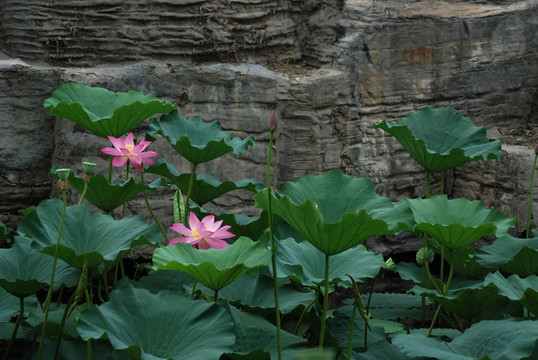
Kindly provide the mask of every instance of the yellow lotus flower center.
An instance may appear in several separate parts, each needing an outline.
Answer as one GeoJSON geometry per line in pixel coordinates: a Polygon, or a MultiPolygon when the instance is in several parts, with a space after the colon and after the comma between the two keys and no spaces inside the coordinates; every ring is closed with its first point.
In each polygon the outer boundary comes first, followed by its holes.
{"type": "Polygon", "coordinates": [[[194,229],[191,230],[193,234],[197,239],[201,238],[200,234],[194,229]]]}
{"type": "Polygon", "coordinates": [[[132,151],[134,147],[134,145],[125,145],[125,147],[128,151],[129,149],[129,152],[133,152],[132,151]]]}

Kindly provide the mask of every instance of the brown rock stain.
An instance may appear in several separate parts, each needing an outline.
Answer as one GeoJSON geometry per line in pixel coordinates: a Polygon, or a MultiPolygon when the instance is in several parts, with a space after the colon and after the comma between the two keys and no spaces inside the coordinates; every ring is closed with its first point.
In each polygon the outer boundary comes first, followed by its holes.
{"type": "Polygon", "coordinates": [[[423,64],[434,63],[435,57],[435,49],[431,48],[419,47],[420,48],[406,49],[402,50],[402,55],[404,59],[409,61],[413,65],[417,57],[419,62],[423,64]]]}

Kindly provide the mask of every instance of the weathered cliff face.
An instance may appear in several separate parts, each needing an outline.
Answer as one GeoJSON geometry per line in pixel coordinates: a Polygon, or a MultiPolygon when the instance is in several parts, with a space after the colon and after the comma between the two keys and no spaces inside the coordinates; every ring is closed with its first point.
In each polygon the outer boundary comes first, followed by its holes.
{"type": "MultiPolygon", "coordinates": [[[[279,117],[274,168],[276,187],[301,176],[339,168],[352,175],[371,178],[381,194],[397,199],[424,195],[424,172],[393,138],[372,125],[384,119],[393,120],[426,106],[452,106],[479,125],[486,126],[489,137],[503,140],[503,158],[499,161],[476,162],[446,173],[450,196],[467,196],[523,219],[536,137],[538,85],[538,5],[536,1],[489,2],[477,1],[279,1],[183,1],[181,6],[169,1],[125,2],[76,1],[68,5],[58,2],[0,0],[2,15],[0,26],[0,82],[2,110],[0,156],[0,220],[14,225],[18,210],[49,196],[53,185],[47,172],[53,162],[79,170],[81,160],[97,161],[102,171],[107,161],[98,151],[108,143],[68,121],[51,118],[41,104],[58,85],[75,81],[119,91],[138,90],[179,104],[180,113],[188,117],[198,115],[205,120],[219,120],[224,129],[240,135],[253,133],[259,144],[240,157],[231,156],[202,165],[199,172],[214,172],[219,178],[231,181],[250,176],[263,180],[267,141],[266,122],[274,108],[279,117]]],[[[221,199],[211,207],[254,212],[248,194],[239,193],[221,199]]],[[[151,194],[160,216],[171,217],[170,192],[165,190],[151,194]]],[[[166,142],[159,140],[153,149],[178,166],[181,172],[189,169],[166,142]]],[[[377,244],[379,251],[409,251],[416,243],[377,244]]],[[[143,206],[133,200],[130,210],[145,214],[143,206]]]]}

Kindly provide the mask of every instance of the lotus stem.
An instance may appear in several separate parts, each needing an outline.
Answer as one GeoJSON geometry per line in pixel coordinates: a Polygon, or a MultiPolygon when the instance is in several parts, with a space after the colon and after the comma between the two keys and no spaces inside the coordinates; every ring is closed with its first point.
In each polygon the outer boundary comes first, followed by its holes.
{"type": "MultiPolygon", "coordinates": [[[[77,303],[73,303],[74,299],[76,298],[76,294],[77,292],[74,292],[70,297],[66,305],[66,307],[62,316],[61,322],[59,328],[58,334],[58,338],[56,344],[54,355],[54,359],[58,358],[59,351],[62,339],[62,335],[66,320],[69,315],[73,310],[76,304],[77,303]]],[[[81,279],[82,277],[84,275],[81,275],[81,279]]],[[[78,291],[78,287],[77,290],[78,291]]]]}
{"type": "Polygon", "coordinates": [[[196,172],[197,164],[193,163],[192,165],[188,188],[186,196],[185,207],[186,207],[184,223],[186,224],[189,217],[190,209],[190,204],[189,204],[193,186],[195,178],[196,178],[196,172]]]}
{"type": "Polygon", "coordinates": [[[194,279],[194,280],[191,292],[191,298],[194,298],[196,288],[197,284],[197,279],[194,279]]]}
{"type": "Polygon", "coordinates": [[[268,198],[268,218],[271,249],[271,260],[273,275],[274,301],[275,301],[275,320],[277,331],[278,359],[282,360],[282,345],[281,330],[280,311],[279,296],[278,281],[276,259],[277,250],[275,243],[273,228],[272,195],[272,189],[270,181],[270,169],[272,150],[275,128],[271,128],[270,131],[270,138],[268,148],[268,153],[266,171],[266,183],[268,198]]]}
{"type": "Polygon", "coordinates": [[[533,166],[531,177],[531,180],[529,194],[528,209],[526,227],[526,238],[530,238],[530,223],[532,211],[532,202],[533,192],[535,173],[537,162],[538,154],[535,150],[535,154],[533,166]]]}
{"type": "MultiPolygon", "coordinates": [[[[127,161],[126,168],[126,173],[125,180],[126,182],[129,178],[130,163],[131,162],[127,161]]],[[[125,217],[126,211],[126,202],[124,202],[122,206],[122,218],[125,217]]]]}
{"type": "Polygon", "coordinates": [[[325,335],[325,329],[327,313],[328,302],[329,282],[329,255],[325,253],[325,271],[324,280],[325,284],[324,291],[324,297],[322,309],[321,327],[320,331],[319,346],[319,350],[323,350],[324,339],[325,335]]]}
{"type": "Polygon", "coordinates": [[[88,182],[85,181],[84,186],[84,188],[78,203],[78,205],[81,205],[86,194],[88,189],[88,182]]]}
{"type": "Polygon", "coordinates": [[[294,330],[294,334],[297,335],[300,326],[308,309],[317,301],[317,298],[318,292],[314,290],[314,297],[306,306],[303,310],[299,319],[294,330]]]}
{"type": "MultiPolygon", "coordinates": [[[[427,169],[426,172],[425,195],[426,199],[430,199],[430,173],[427,169]]],[[[425,324],[425,306],[426,308],[425,299],[425,295],[421,295],[421,325],[424,326],[425,324]]],[[[426,270],[424,264],[422,267],[422,281],[421,283],[422,287],[425,287],[426,279],[426,270]]],[[[428,246],[427,237],[426,233],[424,233],[423,238],[423,247],[427,248],[428,246]]]]}
{"type": "Polygon", "coordinates": [[[62,190],[62,212],[59,226],[58,235],[56,243],[54,256],[53,265],[51,276],[50,286],[47,293],[44,310],[44,317],[40,342],[38,354],[38,359],[41,360],[43,357],[43,352],[46,330],[47,322],[50,309],[50,306],[53,290],[54,281],[56,269],[59,250],[60,242],[62,234],[66,211],[66,190],[62,190]]]}
{"type": "Polygon", "coordinates": [[[24,318],[24,299],[23,297],[19,297],[19,314],[13,330],[12,335],[9,342],[5,353],[3,357],[3,360],[7,360],[13,343],[16,338],[16,335],[18,331],[18,329],[24,318]]]}
{"type": "Polygon", "coordinates": [[[109,157],[109,164],[108,171],[108,175],[107,179],[109,184],[111,184],[112,180],[112,170],[113,164],[112,166],[113,156],[109,157]]]}
{"type": "MultiPolygon", "coordinates": [[[[351,359],[352,350],[353,336],[354,324],[356,313],[356,307],[354,302],[353,306],[350,323],[350,328],[348,338],[347,355],[346,359],[351,359]]],[[[367,341],[366,323],[365,326],[365,345],[367,341]]]]}
{"type": "MultiPolygon", "coordinates": [[[[454,270],[454,266],[451,266],[450,268],[448,277],[447,282],[442,293],[442,295],[446,295],[448,292],[451,280],[452,280],[454,270]]],[[[441,306],[440,304],[439,304],[432,320],[430,327],[428,331],[427,336],[428,337],[430,336],[433,329],[435,323],[440,312],[441,306]]],[[[452,255],[452,250],[450,250],[450,254],[452,255]]]]}
{"type": "MultiPolygon", "coordinates": [[[[162,225],[153,211],[148,198],[145,189],[142,193],[148,210],[151,216],[157,225],[159,229],[164,237],[167,245],[169,242],[168,235],[167,237],[166,231],[162,225]]],[[[142,184],[144,184],[144,173],[140,171],[140,175],[142,184]]]]}

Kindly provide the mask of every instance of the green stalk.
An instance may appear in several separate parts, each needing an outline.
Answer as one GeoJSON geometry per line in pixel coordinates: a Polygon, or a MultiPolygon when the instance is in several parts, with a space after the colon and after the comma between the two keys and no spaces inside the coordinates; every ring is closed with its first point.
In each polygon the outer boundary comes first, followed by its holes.
{"type": "Polygon", "coordinates": [[[53,287],[56,269],[59,249],[60,242],[64,224],[66,211],[66,190],[62,190],[62,204],[63,204],[61,217],[55,249],[50,285],[47,295],[45,303],[44,311],[45,313],[43,323],[41,336],[39,349],[38,354],[38,359],[41,360],[43,357],[43,350],[46,331],[46,327],[49,313],[50,309],[50,305],[53,291],[53,287]]]}
{"type": "Polygon", "coordinates": [[[108,173],[108,177],[107,179],[109,184],[111,184],[112,172],[113,164],[112,166],[113,157],[111,157],[113,156],[109,157],[109,164],[108,173]]]}
{"type": "Polygon", "coordinates": [[[324,277],[325,285],[324,294],[324,298],[322,310],[322,314],[320,334],[319,345],[319,350],[323,350],[324,339],[325,335],[325,330],[327,311],[328,303],[329,281],[329,255],[325,253],[325,273],[324,277]]]}
{"type": "Polygon", "coordinates": [[[303,310],[299,319],[294,330],[294,334],[297,335],[300,326],[308,309],[317,301],[318,296],[316,295],[319,293],[314,290],[315,295],[313,299],[307,305],[303,310]]]}
{"type": "MultiPolygon", "coordinates": [[[[453,276],[454,268],[455,267],[451,266],[449,271],[449,275],[447,281],[447,282],[444,288],[443,295],[446,295],[447,293],[453,276]]],[[[427,338],[428,337],[430,336],[433,329],[435,323],[440,312],[441,306],[440,304],[437,309],[427,334],[427,338]]],[[[452,250],[450,250],[450,254],[452,255],[452,250]]]]}
{"type": "Polygon", "coordinates": [[[17,332],[20,325],[23,321],[24,317],[24,299],[23,297],[19,297],[19,304],[20,302],[19,310],[19,314],[16,321],[13,332],[8,345],[6,349],[6,351],[3,357],[3,360],[7,360],[13,343],[16,337],[17,332]]]}
{"type": "Polygon", "coordinates": [[[532,173],[531,178],[530,189],[529,194],[528,209],[526,227],[526,238],[530,238],[530,222],[532,210],[532,200],[533,194],[534,180],[536,167],[537,163],[538,153],[535,152],[535,154],[532,173]]]}
{"type": "MultiPolygon", "coordinates": [[[[125,180],[126,182],[129,178],[130,162],[128,161],[126,165],[126,175],[125,180]]],[[[126,202],[124,202],[122,206],[122,218],[125,217],[126,209],[126,202]]]]}
{"type": "MultiPolygon", "coordinates": [[[[421,325],[424,326],[425,324],[425,311],[426,307],[425,300],[425,295],[421,295],[421,325]]],[[[430,198],[430,173],[427,169],[426,172],[426,185],[425,183],[426,189],[426,199],[430,198]]],[[[426,281],[426,270],[423,264],[422,269],[422,281],[421,283],[422,287],[425,287],[426,281]]],[[[427,238],[427,236],[424,232],[423,239],[423,247],[428,247],[427,238]]]]}
{"type": "MultiPolygon", "coordinates": [[[[353,337],[354,323],[355,319],[357,306],[354,302],[353,306],[350,323],[350,328],[348,338],[347,355],[346,359],[351,359],[352,349],[353,337]]],[[[366,324],[365,327],[365,343],[367,342],[366,333],[366,324]]]]}
{"type": "Polygon", "coordinates": [[[279,296],[278,283],[276,259],[277,250],[275,243],[273,229],[272,195],[272,188],[270,182],[270,169],[272,150],[274,135],[274,128],[270,132],[270,139],[268,149],[268,154],[266,172],[266,183],[268,198],[268,217],[271,248],[271,259],[273,275],[274,298],[275,304],[275,310],[276,314],[275,318],[277,331],[278,355],[278,359],[282,360],[282,347],[281,328],[280,313],[279,296]]]}
{"type": "MultiPolygon", "coordinates": [[[[440,272],[440,279],[443,283],[444,281],[444,255],[444,246],[442,243],[440,246],[441,255],[440,272]]],[[[444,194],[445,180],[445,173],[443,170],[441,173],[441,183],[440,194],[444,194]]]]}
{"type": "MultiPolygon", "coordinates": [[[[165,230],[153,211],[148,198],[145,189],[142,193],[148,210],[153,219],[154,220],[165,239],[166,243],[169,243],[169,240],[165,230]]],[[[144,183],[144,172],[140,172],[141,182],[143,185],[144,183]]]]}
{"type": "Polygon", "coordinates": [[[184,223],[185,225],[188,221],[188,219],[190,211],[190,204],[189,204],[193,186],[195,178],[196,178],[196,172],[197,164],[193,163],[192,165],[191,172],[191,176],[190,176],[188,188],[186,196],[185,207],[186,207],[184,223]]]}
{"type": "Polygon", "coordinates": [[[197,284],[197,279],[194,279],[194,280],[191,292],[191,298],[194,298],[196,288],[197,284]]]}
{"type": "Polygon", "coordinates": [[[88,182],[85,182],[84,184],[84,188],[78,203],[78,205],[81,205],[84,198],[87,192],[88,188],[88,182]]]}

